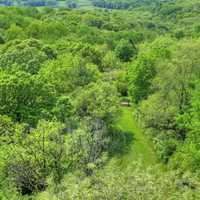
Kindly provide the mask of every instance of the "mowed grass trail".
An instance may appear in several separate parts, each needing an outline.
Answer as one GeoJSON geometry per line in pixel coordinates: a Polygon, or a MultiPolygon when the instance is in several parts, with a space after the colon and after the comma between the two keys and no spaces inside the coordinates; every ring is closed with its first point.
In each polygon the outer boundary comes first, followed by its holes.
{"type": "Polygon", "coordinates": [[[153,149],[153,146],[151,142],[147,137],[139,126],[134,118],[133,111],[133,109],[129,107],[122,107],[122,113],[121,117],[118,122],[117,126],[120,130],[129,134],[132,134],[133,139],[130,146],[129,150],[122,156],[121,163],[123,167],[129,166],[132,162],[139,161],[141,162],[142,166],[144,169],[150,166],[152,166],[158,163],[156,157],[155,153],[153,149]]]}

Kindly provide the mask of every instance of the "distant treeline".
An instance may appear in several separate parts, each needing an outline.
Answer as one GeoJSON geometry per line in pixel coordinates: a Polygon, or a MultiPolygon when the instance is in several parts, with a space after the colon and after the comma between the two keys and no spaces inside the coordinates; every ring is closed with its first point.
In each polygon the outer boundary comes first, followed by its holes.
{"type": "MultiPolygon", "coordinates": [[[[174,0],[122,0],[124,1],[118,0],[88,0],[92,2],[93,6],[102,8],[111,9],[124,9],[140,7],[140,6],[157,7],[158,9],[158,5],[160,5],[164,2],[171,2],[174,0]]],[[[0,0],[0,6],[28,6],[39,7],[43,6],[58,7],[62,7],[75,8],[79,5],[78,4],[77,0],[0,0]]]]}
{"type": "Polygon", "coordinates": [[[93,0],[93,5],[97,7],[105,8],[110,9],[126,9],[130,7],[131,3],[130,1],[122,1],[124,2],[120,1],[122,2],[117,1],[101,0],[93,0]]]}
{"type": "Polygon", "coordinates": [[[125,9],[132,8],[140,6],[148,5],[149,6],[159,6],[157,5],[168,1],[174,1],[172,0],[123,0],[125,1],[117,0],[92,0],[94,6],[103,8],[112,9],[125,9]]]}
{"type": "Polygon", "coordinates": [[[75,8],[76,6],[76,2],[72,1],[68,1],[68,0],[67,1],[51,0],[0,0],[0,5],[3,6],[32,6],[36,7],[47,6],[51,6],[55,7],[64,6],[72,8],[75,8]]]}

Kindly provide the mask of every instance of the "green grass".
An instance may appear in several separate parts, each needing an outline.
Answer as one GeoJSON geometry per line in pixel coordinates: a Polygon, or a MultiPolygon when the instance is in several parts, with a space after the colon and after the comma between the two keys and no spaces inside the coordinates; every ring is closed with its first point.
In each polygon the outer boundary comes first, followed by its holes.
{"type": "Polygon", "coordinates": [[[152,166],[158,163],[155,153],[153,149],[153,146],[151,142],[144,133],[143,131],[138,125],[134,117],[133,113],[133,109],[129,107],[122,107],[122,115],[118,122],[117,126],[120,130],[124,132],[129,132],[127,133],[132,134],[133,138],[130,148],[128,152],[122,156],[121,161],[122,166],[126,167],[127,166],[136,161],[140,161],[142,165],[142,167],[146,168],[150,166],[152,166]]]}

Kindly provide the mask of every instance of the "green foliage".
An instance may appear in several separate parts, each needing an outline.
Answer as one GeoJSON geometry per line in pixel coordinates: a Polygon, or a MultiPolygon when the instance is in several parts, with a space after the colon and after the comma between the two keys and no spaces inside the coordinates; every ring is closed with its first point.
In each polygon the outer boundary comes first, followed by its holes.
{"type": "MultiPolygon", "coordinates": [[[[129,88],[130,93],[135,103],[139,103],[138,112],[142,124],[153,139],[156,151],[161,160],[166,163],[169,162],[171,157],[177,150],[189,133],[186,121],[191,119],[188,117],[185,120],[185,116],[190,116],[186,113],[191,100],[191,92],[194,87],[194,80],[198,79],[199,75],[199,60],[198,41],[194,43],[190,40],[183,43],[177,43],[175,48],[169,39],[155,40],[150,49],[150,54],[154,61],[154,68],[156,73],[145,82],[144,78],[148,78],[148,74],[145,70],[141,68],[141,76],[138,75],[137,71],[129,69],[129,80],[131,84],[129,88]],[[137,101],[134,99],[139,97],[143,97],[137,101]],[[143,81],[139,81],[138,77],[143,81]]],[[[137,57],[136,63],[140,61],[141,57],[137,57]]]]}
{"type": "Polygon", "coordinates": [[[22,28],[19,27],[14,24],[12,24],[8,30],[7,30],[5,34],[6,34],[6,39],[7,41],[17,39],[25,39],[25,34],[22,28]]]}
{"type": "Polygon", "coordinates": [[[151,58],[143,55],[138,58],[130,69],[128,77],[129,81],[129,90],[130,94],[133,98],[133,100],[135,103],[139,103],[141,100],[146,99],[151,92],[151,84],[152,80],[154,77],[156,72],[155,69],[153,60],[151,58]]]}
{"type": "Polygon", "coordinates": [[[53,113],[56,117],[56,118],[62,122],[65,122],[66,119],[69,118],[72,112],[72,107],[70,98],[67,96],[61,95],[63,96],[60,96],[57,100],[55,105],[52,111],[53,113]]]}
{"type": "Polygon", "coordinates": [[[73,57],[73,56],[69,54],[70,55],[66,55],[58,57],[58,59],[48,62],[41,70],[39,74],[41,78],[45,80],[54,86],[59,93],[64,94],[71,92],[77,88],[86,86],[87,85],[91,82],[95,82],[98,78],[99,76],[99,72],[96,66],[92,64],[86,62],[82,59],[78,57],[73,57]]]}
{"type": "MultiPolygon", "coordinates": [[[[123,1],[113,0],[61,1],[56,3],[54,0],[12,1],[19,5],[31,5],[37,7],[0,7],[0,14],[0,189],[0,199],[26,200],[31,199],[134,199],[199,199],[199,168],[200,164],[199,141],[199,104],[200,90],[199,81],[200,76],[199,5],[198,0],[176,0],[172,1],[150,0],[127,0],[123,1]],[[86,6],[92,8],[92,4],[98,7],[108,8],[113,10],[99,9],[68,9],[44,7],[39,7],[45,5],[65,6],[72,8],[86,6]],[[132,108],[120,108],[120,106],[130,106],[134,106],[132,114],[132,108]],[[148,167],[157,164],[159,162],[159,166],[154,169],[148,167]],[[141,160],[142,166],[137,165],[141,160]]],[[[4,4],[10,1],[0,1],[4,4]]]]}
{"type": "Polygon", "coordinates": [[[136,56],[137,52],[137,50],[135,46],[132,42],[133,41],[122,40],[124,39],[120,40],[115,49],[116,54],[118,57],[119,58],[123,61],[125,62],[130,61],[131,58],[135,56],[136,56]]]}
{"type": "Polygon", "coordinates": [[[37,73],[41,66],[41,64],[45,62],[50,56],[49,51],[48,51],[44,48],[42,48],[42,44],[39,41],[31,39],[29,40],[22,41],[18,40],[15,40],[12,42],[6,44],[2,49],[1,53],[2,55],[0,59],[0,65],[3,69],[7,69],[9,70],[16,67],[29,73],[33,74],[37,73]]]}
{"type": "Polygon", "coordinates": [[[82,173],[78,172],[74,174],[69,174],[62,183],[61,188],[59,192],[54,192],[57,190],[53,187],[51,187],[48,192],[41,193],[37,198],[39,200],[52,198],[53,199],[59,199],[63,200],[67,198],[71,200],[75,198],[76,199],[90,199],[88,200],[99,199],[101,200],[106,199],[116,199],[120,198],[125,199],[132,199],[137,200],[138,198],[145,199],[155,199],[162,200],[163,197],[180,200],[183,199],[188,199],[192,198],[197,199],[199,198],[199,184],[190,174],[182,176],[174,172],[170,172],[163,174],[159,174],[157,167],[144,171],[139,168],[142,167],[138,164],[133,164],[132,169],[127,169],[121,170],[121,168],[116,166],[119,164],[116,160],[112,160],[105,168],[100,171],[95,169],[95,173],[90,177],[85,177],[82,173]]]}
{"type": "Polygon", "coordinates": [[[0,35],[0,44],[4,44],[5,42],[4,38],[0,35]]]}
{"type": "Polygon", "coordinates": [[[172,164],[170,165],[174,168],[179,168],[183,171],[188,170],[199,175],[199,168],[200,162],[199,155],[200,157],[199,138],[199,104],[200,90],[199,83],[198,81],[195,85],[195,89],[192,93],[192,96],[190,105],[186,112],[182,117],[182,120],[179,120],[180,125],[185,128],[188,132],[185,142],[181,145],[172,159],[172,164]]]}
{"type": "Polygon", "coordinates": [[[107,83],[100,82],[96,84],[92,84],[88,86],[87,90],[83,91],[77,96],[74,107],[75,107],[75,113],[81,118],[87,117],[96,118],[102,119],[111,124],[116,117],[118,111],[117,106],[118,100],[117,96],[117,92],[115,88],[111,86],[107,83]]]}
{"type": "Polygon", "coordinates": [[[52,123],[41,121],[36,128],[29,133],[24,129],[20,132],[18,137],[16,137],[15,142],[9,145],[10,151],[5,159],[6,159],[6,163],[5,170],[7,171],[8,177],[15,185],[18,191],[24,194],[29,194],[38,191],[44,190],[46,186],[46,182],[45,179],[48,174],[52,173],[55,181],[60,181],[62,177],[63,171],[67,166],[63,164],[66,157],[65,144],[63,132],[62,127],[59,123],[52,122],[52,123]]]}
{"type": "Polygon", "coordinates": [[[19,71],[15,72],[15,71],[11,74],[1,71],[0,76],[0,102],[1,106],[0,113],[6,115],[10,116],[11,118],[17,122],[27,122],[31,124],[35,124],[40,118],[49,118],[51,110],[54,104],[55,100],[55,92],[52,87],[52,86],[47,84],[37,76],[32,76],[24,72],[19,71]]]}

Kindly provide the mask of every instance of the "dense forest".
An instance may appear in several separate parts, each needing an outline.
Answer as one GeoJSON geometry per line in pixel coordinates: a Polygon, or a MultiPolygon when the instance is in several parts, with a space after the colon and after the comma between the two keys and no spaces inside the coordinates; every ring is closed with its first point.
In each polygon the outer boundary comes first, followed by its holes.
{"type": "Polygon", "coordinates": [[[0,200],[128,200],[191,200],[200,199],[200,21],[200,0],[128,0],[122,1],[116,0],[58,1],[34,1],[7,1],[1,0],[0,4],[5,6],[0,7],[0,200]]]}

